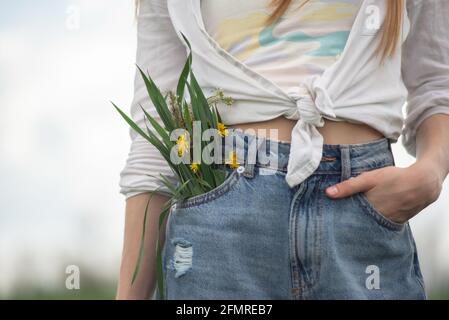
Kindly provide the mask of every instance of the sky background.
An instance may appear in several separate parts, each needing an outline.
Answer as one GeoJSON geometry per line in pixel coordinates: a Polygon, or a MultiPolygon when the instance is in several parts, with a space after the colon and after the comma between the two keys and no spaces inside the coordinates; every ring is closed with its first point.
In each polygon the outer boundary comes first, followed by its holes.
{"type": "MultiPolygon", "coordinates": [[[[66,266],[75,265],[80,267],[82,287],[87,277],[114,286],[119,267],[124,219],[125,197],[119,193],[119,174],[125,164],[130,142],[128,127],[108,101],[113,101],[128,112],[132,100],[136,41],[133,5],[133,0],[20,0],[12,1],[0,0],[0,297],[12,297],[17,290],[33,290],[37,288],[65,290],[66,266]]],[[[449,286],[449,214],[449,189],[447,181],[439,200],[424,210],[411,222],[420,255],[421,264],[429,292],[443,291],[449,286]]],[[[398,142],[392,146],[397,166],[404,167],[414,162],[398,142]]]]}

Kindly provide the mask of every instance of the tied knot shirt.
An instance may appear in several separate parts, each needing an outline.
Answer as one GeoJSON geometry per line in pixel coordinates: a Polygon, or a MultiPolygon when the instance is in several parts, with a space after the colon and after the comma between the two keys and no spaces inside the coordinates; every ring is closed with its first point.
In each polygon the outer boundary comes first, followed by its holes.
{"type": "MultiPolygon", "coordinates": [[[[416,156],[415,142],[417,128],[426,118],[438,113],[449,114],[449,37],[447,18],[449,14],[449,0],[407,0],[402,15],[400,42],[397,50],[381,64],[375,53],[381,37],[382,24],[386,14],[387,0],[358,0],[358,9],[343,49],[333,62],[320,73],[298,74],[298,85],[284,87],[243,62],[220,45],[207,31],[201,9],[201,0],[142,0],[138,18],[138,44],[136,62],[142,69],[147,71],[162,91],[175,90],[178,79],[188,55],[188,48],[182,37],[181,32],[188,38],[192,49],[192,69],[206,95],[212,95],[217,86],[234,99],[233,105],[218,104],[218,109],[224,123],[228,125],[269,120],[281,116],[298,121],[292,131],[290,152],[286,178],[286,182],[292,187],[304,181],[317,168],[322,156],[323,137],[316,128],[323,125],[323,118],[331,120],[366,124],[379,131],[393,143],[402,135],[402,143],[409,154],[416,156]],[[401,111],[405,103],[405,116],[401,111]]],[[[162,193],[169,192],[157,176],[162,173],[175,184],[176,177],[156,148],[130,128],[131,146],[126,164],[120,174],[120,192],[128,198],[139,193],[157,190],[162,193]]],[[[141,128],[145,128],[144,117],[140,104],[159,121],[159,117],[151,103],[140,75],[136,72],[134,97],[131,107],[131,116],[141,128]]],[[[308,0],[318,2],[337,2],[333,0],[308,0]]]]}

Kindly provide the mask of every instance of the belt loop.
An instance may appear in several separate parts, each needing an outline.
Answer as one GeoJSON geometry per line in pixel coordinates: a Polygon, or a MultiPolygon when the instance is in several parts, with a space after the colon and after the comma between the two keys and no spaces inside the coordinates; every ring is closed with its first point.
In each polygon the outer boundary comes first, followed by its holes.
{"type": "Polygon", "coordinates": [[[255,171],[255,167],[258,151],[258,147],[259,137],[250,135],[249,137],[248,135],[248,140],[245,144],[245,150],[244,155],[245,153],[244,165],[245,169],[243,173],[244,176],[248,178],[253,178],[255,174],[254,171],[255,171]]]}
{"type": "Polygon", "coordinates": [[[245,171],[243,173],[244,176],[249,178],[253,178],[254,176],[254,171],[255,165],[247,162],[245,164],[245,171]]]}
{"type": "Polygon", "coordinates": [[[340,149],[341,155],[341,181],[345,181],[351,177],[351,167],[350,150],[349,146],[345,145],[341,145],[340,149]]]}

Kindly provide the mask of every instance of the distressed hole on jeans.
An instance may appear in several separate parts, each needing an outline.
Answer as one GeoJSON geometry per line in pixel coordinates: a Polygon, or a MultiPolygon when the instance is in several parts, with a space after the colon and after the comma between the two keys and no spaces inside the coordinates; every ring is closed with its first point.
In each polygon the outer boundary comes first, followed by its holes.
{"type": "Polygon", "coordinates": [[[171,243],[175,245],[175,249],[173,259],[173,266],[175,270],[175,279],[185,274],[192,266],[192,262],[193,248],[191,243],[184,239],[178,238],[174,238],[171,243]]]}

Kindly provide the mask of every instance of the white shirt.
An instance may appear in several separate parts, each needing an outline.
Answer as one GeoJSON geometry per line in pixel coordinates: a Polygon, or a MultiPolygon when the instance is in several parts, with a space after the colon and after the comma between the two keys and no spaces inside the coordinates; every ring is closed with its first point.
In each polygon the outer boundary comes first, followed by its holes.
{"type": "MultiPolygon", "coordinates": [[[[180,31],[188,38],[192,47],[193,70],[204,92],[220,87],[235,100],[233,106],[219,105],[218,109],[225,124],[234,124],[269,120],[281,116],[298,121],[292,130],[290,156],[286,181],[291,187],[299,184],[312,174],[319,164],[322,154],[323,138],[316,127],[323,125],[323,118],[366,124],[378,130],[394,143],[402,133],[404,146],[409,154],[415,156],[415,138],[417,127],[429,116],[439,113],[449,114],[449,38],[447,18],[449,14],[449,0],[407,0],[407,6],[403,13],[402,47],[382,65],[373,56],[381,34],[376,27],[384,20],[386,9],[385,0],[363,0],[343,52],[338,60],[320,75],[306,78],[298,87],[285,91],[273,82],[240,62],[227,52],[206,32],[200,9],[200,0],[143,0],[138,18],[138,34],[137,65],[148,71],[162,91],[174,90],[187,56],[187,46],[183,41],[180,31]],[[405,120],[402,114],[402,106],[407,102],[405,120]]],[[[176,182],[176,177],[157,150],[130,128],[132,142],[127,162],[120,174],[120,192],[128,198],[136,194],[157,189],[161,192],[169,192],[158,179],[159,173],[167,176],[172,182],[176,182]]],[[[131,115],[141,128],[145,128],[143,112],[139,108],[140,103],[152,116],[159,117],[151,104],[140,75],[136,73],[134,98],[131,107],[131,115]]]]}
{"type": "Polygon", "coordinates": [[[288,91],[290,87],[297,86],[305,76],[320,75],[336,61],[344,48],[361,4],[363,0],[318,0],[308,1],[304,4],[303,0],[292,1],[290,5],[280,19],[268,25],[265,22],[273,9],[269,7],[270,0],[202,0],[201,5],[201,10],[206,30],[221,47],[248,67],[277,84],[283,90],[288,91]]]}

